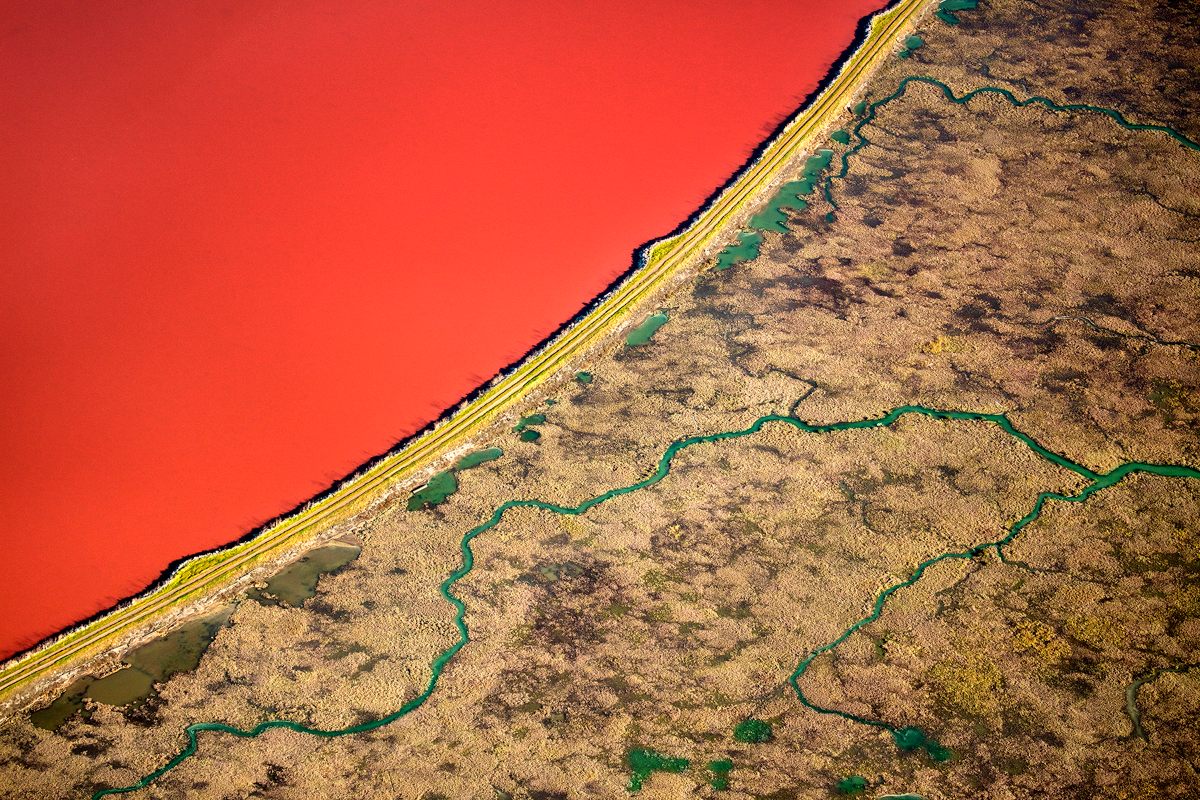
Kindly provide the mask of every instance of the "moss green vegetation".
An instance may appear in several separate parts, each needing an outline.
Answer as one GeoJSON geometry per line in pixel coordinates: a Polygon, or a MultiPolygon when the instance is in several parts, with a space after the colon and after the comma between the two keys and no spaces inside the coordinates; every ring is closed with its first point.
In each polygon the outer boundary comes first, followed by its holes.
{"type": "Polygon", "coordinates": [[[528,443],[532,443],[538,441],[541,437],[541,433],[533,428],[522,430],[519,436],[520,441],[528,443]]]}
{"type": "Polygon", "coordinates": [[[849,143],[851,138],[849,132],[842,129],[840,129],[833,132],[830,138],[837,143],[844,145],[849,143]]]}
{"type": "Polygon", "coordinates": [[[722,271],[728,269],[736,264],[756,259],[759,255],[762,238],[760,233],[748,231],[742,231],[736,244],[728,246],[719,252],[715,269],[722,271]]]}
{"type": "Polygon", "coordinates": [[[863,794],[869,785],[868,781],[863,776],[857,775],[853,775],[842,779],[835,784],[835,790],[837,794],[849,796],[854,796],[863,794]]]}
{"type": "Polygon", "coordinates": [[[736,726],[733,733],[733,737],[737,742],[758,744],[768,742],[773,739],[773,732],[771,724],[765,721],[754,718],[750,718],[743,721],[736,726]]]}
{"type": "Polygon", "coordinates": [[[711,761],[707,764],[707,770],[709,774],[709,781],[712,788],[718,790],[725,790],[729,788],[729,776],[734,766],[732,761],[728,759],[719,759],[711,761]]]}
{"type": "Polygon", "coordinates": [[[592,383],[594,379],[592,373],[584,371],[576,372],[575,379],[581,384],[586,385],[592,383]]]}
{"type": "Polygon", "coordinates": [[[642,323],[629,332],[626,338],[627,347],[637,347],[648,343],[659,329],[669,321],[668,315],[661,311],[647,317],[642,323]]]}
{"type": "Polygon", "coordinates": [[[627,790],[632,793],[640,791],[644,783],[653,772],[683,773],[691,764],[687,759],[667,756],[649,749],[635,749],[628,753],[627,760],[631,775],[627,790]]]}

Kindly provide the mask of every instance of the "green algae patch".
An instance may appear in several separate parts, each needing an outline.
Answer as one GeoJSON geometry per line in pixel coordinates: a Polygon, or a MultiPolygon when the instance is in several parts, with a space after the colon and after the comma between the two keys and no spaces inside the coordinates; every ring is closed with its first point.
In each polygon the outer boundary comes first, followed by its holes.
{"type": "Polygon", "coordinates": [[[929,738],[925,732],[919,728],[910,726],[894,730],[892,733],[895,744],[902,752],[913,752],[924,750],[934,762],[943,762],[949,760],[952,754],[950,750],[934,740],[929,738]]]}
{"type": "Polygon", "coordinates": [[[500,458],[504,455],[504,451],[500,448],[494,447],[466,455],[456,463],[455,470],[466,470],[500,458]]]}
{"type": "Polygon", "coordinates": [[[669,321],[668,315],[661,311],[650,316],[628,334],[626,338],[627,347],[637,347],[648,343],[658,330],[669,321]]]}
{"type": "Polygon", "coordinates": [[[719,253],[715,269],[723,271],[740,263],[756,259],[759,254],[763,236],[759,233],[752,231],[741,231],[739,235],[739,240],[737,244],[728,246],[719,253]]]}
{"type": "Polygon", "coordinates": [[[978,7],[978,0],[942,0],[935,15],[937,18],[950,25],[956,25],[960,24],[961,20],[954,12],[973,10],[978,7]]]}
{"type": "Polygon", "coordinates": [[[649,749],[635,749],[628,752],[627,760],[631,775],[627,790],[632,793],[639,792],[645,781],[655,772],[682,773],[689,767],[690,763],[687,759],[667,756],[649,749]]]}
{"type": "Polygon", "coordinates": [[[756,744],[770,742],[773,738],[773,732],[771,724],[765,721],[754,718],[748,718],[735,727],[733,737],[737,742],[756,744]]]}
{"type": "Polygon", "coordinates": [[[547,418],[545,414],[539,413],[520,418],[518,422],[513,428],[513,432],[517,433],[521,433],[531,426],[540,425],[546,422],[547,418]]]}
{"type": "Polygon", "coordinates": [[[787,218],[784,209],[802,211],[808,207],[808,203],[801,198],[800,194],[811,194],[813,187],[810,180],[788,182],[782,185],[779,190],[763,210],[751,217],[749,227],[756,230],[786,233],[789,229],[786,224],[787,218]]]}
{"type": "Polygon", "coordinates": [[[856,103],[851,110],[855,117],[861,117],[866,113],[868,104],[865,99],[856,103]]]}
{"type": "Polygon", "coordinates": [[[729,776],[734,766],[732,760],[726,759],[717,759],[709,762],[706,767],[710,777],[709,781],[712,788],[718,790],[727,790],[729,787],[729,776]]]}
{"type": "Polygon", "coordinates": [[[592,373],[584,371],[576,372],[575,380],[581,384],[585,385],[592,384],[594,377],[592,373]]]}
{"type": "Polygon", "coordinates": [[[533,428],[522,430],[519,436],[520,441],[528,443],[532,443],[538,441],[541,437],[541,433],[533,428]]]}
{"type": "Polygon", "coordinates": [[[916,35],[911,35],[905,38],[904,43],[905,48],[899,55],[900,58],[905,59],[910,58],[915,51],[924,46],[925,42],[924,39],[916,35]]]}
{"type": "Polygon", "coordinates": [[[407,504],[407,511],[423,510],[442,504],[459,489],[459,484],[456,472],[470,469],[502,457],[504,453],[502,449],[495,447],[465,455],[452,467],[433,476],[426,485],[413,492],[407,504]]]}
{"type": "Polygon", "coordinates": [[[457,491],[459,485],[453,470],[446,470],[433,476],[426,485],[412,494],[407,505],[407,510],[412,511],[425,509],[439,505],[444,502],[457,491]]]}
{"type": "Polygon", "coordinates": [[[835,784],[835,792],[840,795],[849,796],[854,796],[863,794],[869,786],[868,782],[862,775],[853,775],[842,779],[835,784]]]}
{"type": "Polygon", "coordinates": [[[851,139],[850,133],[845,130],[840,129],[833,132],[830,138],[839,144],[845,145],[849,143],[851,139]]]}

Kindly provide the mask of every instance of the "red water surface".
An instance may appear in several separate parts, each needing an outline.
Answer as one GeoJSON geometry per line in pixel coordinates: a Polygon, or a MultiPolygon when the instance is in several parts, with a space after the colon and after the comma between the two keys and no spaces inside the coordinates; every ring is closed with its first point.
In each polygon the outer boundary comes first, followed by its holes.
{"type": "Polygon", "coordinates": [[[856,22],[885,0],[436,2],[39,2],[0,9],[0,473],[0,657],[12,653],[145,587],[173,559],[225,543],[292,506],[424,424],[568,319],[628,266],[634,246],[671,230],[738,167],[770,128],[798,105],[852,40],[856,22]]]}

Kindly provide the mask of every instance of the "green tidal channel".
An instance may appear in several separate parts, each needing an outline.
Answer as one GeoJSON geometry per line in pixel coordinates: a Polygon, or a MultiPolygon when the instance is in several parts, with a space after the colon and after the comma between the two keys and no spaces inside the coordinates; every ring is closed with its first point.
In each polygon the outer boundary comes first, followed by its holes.
{"type": "MultiPolygon", "coordinates": [[[[871,612],[851,625],[835,639],[809,653],[786,680],[802,706],[817,713],[831,715],[890,732],[899,749],[922,750],[935,760],[950,753],[917,728],[898,725],[815,704],[804,695],[800,682],[815,659],[836,649],[856,632],[880,617],[889,600],[900,590],[916,584],[932,566],[947,560],[968,560],[991,548],[1003,559],[1003,548],[1039,517],[1046,504],[1061,502],[1078,503],[1134,474],[1200,480],[1200,470],[1184,465],[1127,462],[1106,473],[1097,473],[1049,449],[1016,428],[1004,414],[939,409],[902,405],[879,417],[826,424],[811,424],[795,416],[772,414],[760,417],[747,428],[679,439],[667,447],[653,472],[635,483],[610,489],[570,507],[534,499],[513,499],[500,504],[487,519],[463,534],[459,544],[461,563],[438,587],[442,596],[455,610],[454,622],[459,637],[432,660],[429,677],[423,689],[390,714],[343,728],[321,728],[286,719],[265,720],[248,729],[219,722],[198,722],[185,727],[186,744],[175,756],[131,785],[97,790],[92,800],[143,789],[196,754],[201,734],[225,734],[240,738],[255,738],[270,730],[281,729],[328,739],[380,729],[420,709],[435,692],[448,663],[471,641],[466,623],[467,606],[453,591],[454,585],[474,570],[475,558],[471,544],[476,538],[498,526],[511,509],[529,508],[566,516],[578,516],[616,498],[652,487],[668,476],[675,457],[684,450],[718,442],[752,437],[768,425],[785,425],[803,433],[815,435],[890,427],[904,417],[919,416],[949,423],[962,422],[993,425],[1028,448],[1035,457],[1071,471],[1088,482],[1084,488],[1072,496],[1048,491],[1038,495],[1031,510],[1011,526],[1005,536],[963,550],[944,553],[920,563],[909,577],[884,589],[876,596],[871,612]]],[[[665,764],[668,771],[683,771],[688,762],[646,750],[630,754],[630,766],[638,787],[659,764],[665,764]]]]}
{"type": "Polygon", "coordinates": [[[283,605],[297,607],[315,595],[319,580],[323,575],[336,573],[357,558],[362,550],[357,546],[341,544],[331,544],[312,550],[297,561],[287,566],[268,580],[264,589],[251,589],[246,596],[264,605],[283,605]]]}
{"type": "Polygon", "coordinates": [[[32,725],[54,732],[84,708],[88,699],[111,706],[124,707],[146,700],[153,694],[156,684],[166,681],[173,675],[195,669],[219,630],[227,623],[235,607],[232,603],[220,611],[185,623],[178,628],[127,653],[122,660],[124,666],[111,674],[98,678],[86,676],[76,680],[48,706],[29,713],[32,725]]]}
{"type": "Polygon", "coordinates": [[[659,329],[669,321],[668,315],[661,311],[647,317],[641,324],[628,333],[626,343],[628,347],[637,347],[648,343],[659,329]]]}
{"type": "Polygon", "coordinates": [[[1150,131],[1164,134],[1188,149],[1200,151],[1200,144],[1172,127],[1155,124],[1132,123],[1120,112],[1111,108],[1079,103],[1061,104],[1042,96],[1031,96],[1021,100],[1008,89],[992,86],[983,86],[957,96],[947,84],[931,77],[918,75],[910,75],[903,78],[894,92],[877,101],[868,103],[864,101],[855,106],[854,112],[859,119],[851,131],[856,143],[842,154],[840,170],[826,177],[823,189],[824,197],[834,208],[838,208],[833,196],[832,181],[845,179],[849,172],[851,159],[872,143],[863,130],[875,121],[879,109],[896,100],[904,97],[909,86],[915,83],[937,87],[946,100],[956,105],[966,105],[973,99],[982,95],[997,96],[1017,108],[1037,105],[1055,113],[1087,112],[1105,116],[1124,129],[1132,131],[1150,131]]]}

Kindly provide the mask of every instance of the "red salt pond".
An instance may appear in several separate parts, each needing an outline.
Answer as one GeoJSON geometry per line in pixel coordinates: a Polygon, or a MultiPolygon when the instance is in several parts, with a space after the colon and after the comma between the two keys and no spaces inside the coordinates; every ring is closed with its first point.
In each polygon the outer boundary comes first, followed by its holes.
{"type": "Polygon", "coordinates": [[[765,134],[809,93],[852,40],[856,22],[884,0],[781,0],[777,2],[545,2],[275,3],[47,2],[0,9],[0,254],[1,485],[0,656],[7,656],[144,588],[175,558],[229,542],[417,430],[569,318],[629,265],[633,247],[673,228],[740,165],[765,134]]]}

